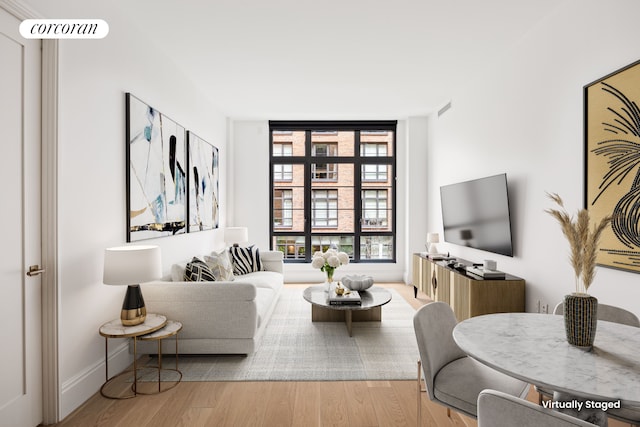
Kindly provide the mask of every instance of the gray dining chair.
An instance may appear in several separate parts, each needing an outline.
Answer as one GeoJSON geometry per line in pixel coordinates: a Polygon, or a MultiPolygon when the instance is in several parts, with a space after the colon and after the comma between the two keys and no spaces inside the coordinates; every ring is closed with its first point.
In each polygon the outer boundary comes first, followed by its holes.
{"type": "MultiPolygon", "coordinates": [[[[633,313],[625,309],[619,307],[598,303],[597,316],[598,320],[607,321],[626,325],[634,327],[640,327],[640,319],[633,313]]],[[[640,426],[640,408],[636,409],[628,408],[622,408],[620,409],[611,409],[607,410],[608,417],[636,426],[640,426]]],[[[549,398],[553,397],[554,392],[543,387],[535,386],[535,390],[539,393],[539,403],[541,403],[544,397],[549,398]]],[[[560,302],[554,307],[553,315],[564,315],[564,303],[560,302]]]]}
{"type": "Polygon", "coordinates": [[[489,388],[498,390],[521,398],[527,394],[529,387],[527,383],[505,375],[467,356],[454,341],[452,333],[457,321],[452,309],[449,305],[443,302],[431,302],[420,308],[415,314],[413,320],[420,358],[418,363],[417,404],[418,426],[422,424],[421,417],[422,393],[426,391],[430,400],[446,407],[448,417],[451,409],[473,418],[477,418],[477,404],[478,396],[482,390],[489,388]],[[421,388],[423,376],[425,389],[421,388]]]}
{"type": "Polygon", "coordinates": [[[541,426],[548,427],[594,427],[594,424],[579,419],[553,410],[544,408],[531,402],[510,395],[499,391],[487,389],[481,392],[478,398],[478,427],[537,427],[541,426]]]}

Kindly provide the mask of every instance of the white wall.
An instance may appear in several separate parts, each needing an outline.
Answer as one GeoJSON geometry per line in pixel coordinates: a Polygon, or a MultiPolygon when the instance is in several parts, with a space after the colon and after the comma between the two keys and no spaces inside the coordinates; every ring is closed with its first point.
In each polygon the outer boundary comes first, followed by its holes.
{"type": "Polygon", "coordinates": [[[398,182],[406,182],[405,189],[404,205],[397,214],[405,217],[404,226],[398,233],[404,238],[405,243],[402,247],[405,271],[403,277],[405,283],[412,283],[412,253],[427,251],[425,247],[427,233],[431,231],[428,227],[427,213],[428,209],[427,201],[429,192],[433,190],[429,184],[429,170],[427,166],[429,133],[430,128],[428,117],[411,117],[406,120],[407,125],[406,140],[403,150],[398,149],[398,182]]]}
{"type": "MultiPolygon", "coordinates": [[[[112,11],[107,3],[66,1],[64,5],[55,6],[44,0],[33,0],[33,8],[48,17],[100,17],[110,24],[110,34],[103,40],[60,41],[59,161],[60,165],[59,230],[60,287],[59,330],[61,401],[61,417],[66,416],[97,391],[104,380],[104,339],[97,334],[100,325],[119,316],[125,288],[102,285],[103,252],[106,247],[124,244],[126,239],[125,126],[125,92],[130,92],[220,149],[221,159],[221,223],[225,224],[226,180],[226,119],[211,105],[205,102],[195,86],[186,80],[169,58],[155,50],[134,25],[112,11]]],[[[222,232],[218,230],[144,241],[161,246],[165,273],[175,260],[223,246],[222,232]]],[[[110,352],[116,357],[110,364],[112,374],[132,361],[123,341],[110,340],[110,352]]]]}
{"type": "MultiPolygon", "coordinates": [[[[269,130],[267,121],[247,121],[237,120],[232,123],[233,140],[231,146],[233,160],[233,169],[228,177],[230,192],[229,202],[234,213],[233,218],[234,225],[249,227],[249,240],[262,248],[269,248],[269,130]]],[[[419,156],[409,157],[418,149],[410,148],[413,138],[426,152],[426,118],[417,117],[406,120],[399,120],[397,130],[397,162],[398,166],[397,195],[397,263],[371,264],[351,264],[339,268],[336,272],[336,279],[347,273],[369,273],[378,281],[404,281],[407,265],[407,249],[409,244],[406,236],[407,222],[409,220],[407,196],[409,191],[423,191],[425,179],[413,187],[409,182],[408,167],[416,167],[418,176],[424,172],[424,163],[419,156]]],[[[285,282],[317,282],[323,280],[323,273],[307,264],[285,264],[285,282]]],[[[422,244],[411,239],[411,250],[420,252],[422,244]]],[[[423,210],[418,216],[424,222],[423,210]]]]}
{"type": "MultiPolygon", "coordinates": [[[[428,216],[430,229],[442,229],[439,195],[436,190],[441,185],[503,172],[507,172],[512,211],[515,257],[511,258],[447,244],[439,245],[454,255],[477,262],[486,258],[497,259],[498,268],[527,279],[527,311],[536,311],[538,299],[552,306],[575,287],[568,259],[568,246],[556,222],[542,211],[552,206],[544,192],[557,192],[564,198],[566,206],[573,211],[582,207],[583,183],[583,86],[639,59],[640,26],[636,22],[640,12],[640,3],[635,0],[617,0],[605,3],[598,0],[572,0],[563,2],[547,19],[514,44],[501,60],[479,69],[470,69],[469,78],[452,97],[453,108],[438,119],[431,118],[430,141],[427,162],[429,170],[428,216]]],[[[599,268],[590,292],[602,302],[626,307],[640,316],[640,275],[604,268],[599,268]]]]}

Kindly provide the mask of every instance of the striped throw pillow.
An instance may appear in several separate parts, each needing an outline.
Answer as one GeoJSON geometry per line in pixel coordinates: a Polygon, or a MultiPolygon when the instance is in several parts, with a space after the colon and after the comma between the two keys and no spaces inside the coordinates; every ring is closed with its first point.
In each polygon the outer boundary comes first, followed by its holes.
{"type": "Polygon", "coordinates": [[[253,245],[247,247],[232,246],[229,249],[231,256],[233,267],[233,271],[234,275],[241,275],[263,270],[263,267],[261,262],[258,248],[253,245]]]}
{"type": "Polygon", "coordinates": [[[206,263],[198,258],[194,257],[191,262],[187,263],[183,279],[185,281],[195,282],[206,281],[215,281],[215,277],[213,273],[206,263]]]}

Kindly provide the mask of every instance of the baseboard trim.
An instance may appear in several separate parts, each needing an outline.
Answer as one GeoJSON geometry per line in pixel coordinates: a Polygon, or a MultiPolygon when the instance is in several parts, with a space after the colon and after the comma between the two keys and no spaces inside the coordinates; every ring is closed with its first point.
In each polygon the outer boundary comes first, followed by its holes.
{"type": "MultiPolygon", "coordinates": [[[[97,392],[105,381],[105,361],[103,359],[62,383],[60,403],[60,415],[61,421],[77,409],[97,392]]],[[[109,375],[112,376],[124,370],[132,364],[133,358],[128,349],[128,340],[116,347],[110,355],[108,360],[109,368],[109,375]]]]}

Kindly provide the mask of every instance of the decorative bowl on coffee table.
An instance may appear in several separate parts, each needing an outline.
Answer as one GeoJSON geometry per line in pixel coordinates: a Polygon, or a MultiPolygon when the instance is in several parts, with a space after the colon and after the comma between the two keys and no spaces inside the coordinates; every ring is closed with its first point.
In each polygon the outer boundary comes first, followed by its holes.
{"type": "Polygon", "coordinates": [[[351,290],[358,291],[364,291],[368,289],[372,286],[374,282],[372,277],[367,275],[349,275],[342,278],[342,282],[345,287],[351,290]]]}

